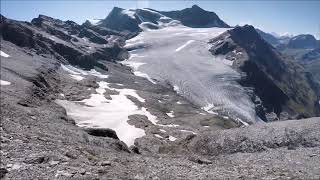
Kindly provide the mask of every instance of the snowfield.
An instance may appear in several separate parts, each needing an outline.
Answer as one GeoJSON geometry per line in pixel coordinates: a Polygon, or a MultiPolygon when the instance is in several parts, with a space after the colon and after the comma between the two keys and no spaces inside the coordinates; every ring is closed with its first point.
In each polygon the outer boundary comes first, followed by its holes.
{"type": "Polygon", "coordinates": [[[208,40],[215,37],[228,30],[227,28],[191,28],[179,25],[173,26],[165,26],[156,30],[145,30],[135,37],[126,41],[126,46],[131,52],[131,57],[123,62],[132,67],[135,74],[140,76],[144,76],[152,82],[167,83],[171,84],[177,92],[192,102],[202,107],[209,113],[224,115],[232,118],[241,122],[252,122],[256,121],[254,106],[244,89],[236,82],[240,78],[240,74],[231,68],[231,64],[222,57],[215,57],[207,50],[209,49],[208,40]]]}
{"type": "Polygon", "coordinates": [[[127,98],[127,94],[137,98],[137,99],[142,102],[146,101],[137,94],[136,94],[135,90],[129,89],[118,89],[110,88],[108,82],[101,81],[99,84],[99,88],[96,89],[97,94],[92,94],[90,98],[81,101],[75,102],[68,101],[64,100],[57,100],[57,103],[64,107],[66,110],[68,115],[76,120],[78,126],[85,127],[96,127],[109,128],[115,130],[120,140],[124,141],[128,146],[134,145],[134,140],[145,135],[144,130],[135,127],[127,123],[129,115],[137,114],[146,115],[149,119],[151,114],[144,109],[139,109],[131,100],[127,98]],[[111,95],[111,100],[106,99],[104,95],[105,89],[109,89],[118,91],[120,95],[111,95]],[[81,105],[84,103],[86,105],[81,105]]]}

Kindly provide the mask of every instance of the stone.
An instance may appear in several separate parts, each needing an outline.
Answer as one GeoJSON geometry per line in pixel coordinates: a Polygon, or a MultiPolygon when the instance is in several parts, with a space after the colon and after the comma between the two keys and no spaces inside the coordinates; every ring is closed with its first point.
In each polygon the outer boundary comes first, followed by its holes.
{"type": "Polygon", "coordinates": [[[119,140],[119,139],[115,131],[111,129],[107,128],[85,128],[84,130],[89,134],[93,136],[103,137],[107,137],[119,140]]]}
{"type": "Polygon", "coordinates": [[[192,156],[187,159],[189,160],[196,163],[201,164],[206,164],[204,165],[212,164],[212,161],[209,160],[204,158],[198,157],[194,157],[192,156]]]}
{"type": "Polygon", "coordinates": [[[24,163],[29,164],[39,164],[47,162],[49,159],[48,157],[42,156],[37,156],[33,157],[29,157],[24,160],[24,163]]]}
{"type": "Polygon", "coordinates": [[[111,166],[111,162],[109,161],[103,161],[99,164],[102,166],[111,166]]]}
{"type": "Polygon", "coordinates": [[[0,179],[4,178],[5,176],[8,172],[9,171],[5,168],[1,167],[0,170],[0,179]]]}

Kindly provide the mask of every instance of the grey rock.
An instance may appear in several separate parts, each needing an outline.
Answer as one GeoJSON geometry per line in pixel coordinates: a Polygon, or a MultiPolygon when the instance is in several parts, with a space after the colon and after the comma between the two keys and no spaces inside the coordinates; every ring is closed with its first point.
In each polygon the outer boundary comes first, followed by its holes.
{"type": "Polygon", "coordinates": [[[39,164],[48,162],[49,158],[45,156],[33,156],[26,158],[24,161],[24,163],[29,164],[39,164]]]}
{"type": "Polygon", "coordinates": [[[5,176],[8,172],[8,170],[7,169],[2,167],[1,169],[0,167],[0,177],[1,179],[5,177],[5,176]]]}

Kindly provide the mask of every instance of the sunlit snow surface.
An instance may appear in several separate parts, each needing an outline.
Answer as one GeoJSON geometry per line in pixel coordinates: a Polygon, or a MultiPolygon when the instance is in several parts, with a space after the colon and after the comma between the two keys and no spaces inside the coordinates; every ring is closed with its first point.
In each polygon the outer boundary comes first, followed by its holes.
{"type": "Polygon", "coordinates": [[[0,85],[4,86],[12,84],[11,83],[11,82],[3,80],[0,80],[0,85]]]}
{"type": "Polygon", "coordinates": [[[134,38],[127,41],[126,47],[131,49],[131,57],[122,63],[132,66],[134,71],[147,77],[149,80],[161,82],[168,82],[182,95],[194,103],[202,107],[209,112],[213,113],[217,112],[220,114],[226,115],[232,118],[249,122],[255,121],[255,115],[254,106],[245,91],[236,81],[240,78],[240,74],[231,68],[230,64],[226,64],[223,58],[214,57],[208,50],[209,48],[208,41],[229,29],[222,28],[190,28],[180,25],[154,30],[145,30],[134,38]]]}
{"type": "Polygon", "coordinates": [[[138,95],[133,89],[118,89],[110,88],[108,82],[100,81],[99,84],[99,88],[95,89],[97,93],[91,95],[91,97],[78,102],[73,102],[65,100],[57,100],[56,102],[65,108],[67,112],[68,116],[70,116],[76,120],[78,126],[81,126],[109,128],[115,130],[120,140],[124,141],[128,146],[134,145],[134,140],[145,135],[144,129],[140,129],[128,124],[129,116],[134,114],[138,114],[145,115],[151,120],[149,116],[152,115],[144,108],[140,109],[126,96],[130,95],[137,98],[141,102],[146,101],[138,95]],[[105,98],[104,94],[107,89],[115,90],[119,92],[119,95],[110,95],[112,99],[110,100],[105,98]]]}
{"type": "Polygon", "coordinates": [[[0,56],[8,58],[9,57],[11,57],[9,55],[2,51],[0,51],[0,56]]]}

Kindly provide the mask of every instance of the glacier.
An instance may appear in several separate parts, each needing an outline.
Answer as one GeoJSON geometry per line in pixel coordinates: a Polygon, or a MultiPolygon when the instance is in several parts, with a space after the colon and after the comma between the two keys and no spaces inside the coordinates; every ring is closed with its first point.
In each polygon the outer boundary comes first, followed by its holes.
{"type": "Polygon", "coordinates": [[[257,119],[253,103],[243,87],[239,85],[237,81],[241,78],[240,74],[234,70],[224,57],[213,56],[209,51],[209,47],[208,40],[217,36],[228,30],[228,28],[190,28],[175,22],[174,26],[164,25],[158,29],[144,29],[140,34],[133,38],[126,41],[125,47],[130,51],[131,56],[122,63],[132,67],[135,74],[142,74],[154,83],[154,81],[159,83],[170,84],[180,94],[195,104],[212,113],[227,116],[245,125],[255,122],[257,119]]]}

